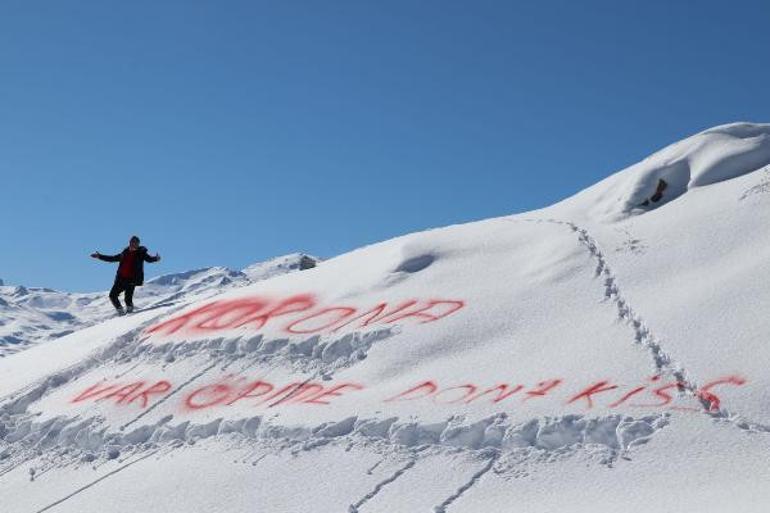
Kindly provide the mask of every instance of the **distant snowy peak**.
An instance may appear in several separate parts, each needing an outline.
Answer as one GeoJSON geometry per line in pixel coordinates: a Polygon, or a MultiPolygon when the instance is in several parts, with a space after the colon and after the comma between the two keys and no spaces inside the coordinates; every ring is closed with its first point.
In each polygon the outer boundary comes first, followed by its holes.
{"type": "Polygon", "coordinates": [[[200,294],[209,295],[216,294],[230,288],[243,286],[284,274],[313,267],[318,263],[320,259],[299,253],[294,253],[251,265],[240,271],[218,266],[178,273],[164,275],[148,280],[143,289],[144,295],[154,295],[162,297],[161,301],[155,302],[168,302],[183,298],[188,299],[200,294]]]}
{"type": "Polygon", "coordinates": [[[265,261],[252,264],[239,271],[218,266],[158,276],[147,281],[146,286],[184,288],[197,288],[214,284],[219,285],[227,285],[231,283],[252,282],[259,281],[290,272],[315,267],[320,259],[301,253],[293,253],[265,261]]]}
{"type": "Polygon", "coordinates": [[[210,267],[185,272],[162,275],[146,281],[142,291],[146,294],[161,295],[170,294],[189,293],[233,285],[244,285],[252,282],[240,271],[234,271],[224,267],[210,267]]]}
{"type": "Polygon", "coordinates": [[[595,195],[593,217],[608,220],[617,220],[640,214],[674,200],[696,187],[706,186],[732,179],[761,169],[770,164],[770,124],[732,123],[711,128],[673,144],[601,182],[584,192],[595,195]]]}
{"type": "Polygon", "coordinates": [[[260,281],[275,276],[298,270],[303,270],[315,267],[320,262],[319,258],[302,253],[294,253],[279,257],[263,262],[253,264],[241,270],[242,274],[252,281],[260,281]]]}
{"type": "Polygon", "coordinates": [[[224,267],[212,267],[208,268],[204,268],[178,273],[162,275],[151,279],[147,281],[146,285],[165,286],[182,286],[186,284],[204,281],[209,281],[213,278],[218,279],[228,278],[233,279],[244,278],[241,272],[230,270],[224,267]]]}

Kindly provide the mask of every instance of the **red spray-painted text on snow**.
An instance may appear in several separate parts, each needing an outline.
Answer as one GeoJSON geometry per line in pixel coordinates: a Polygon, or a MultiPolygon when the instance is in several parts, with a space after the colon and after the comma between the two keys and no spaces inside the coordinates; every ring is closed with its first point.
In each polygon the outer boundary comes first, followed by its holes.
{"type": "Polygon", "coordinates": [[[285,299],[273,300],[260,297],[253,297],[216,301],[161,322],[149,328],[146,333],[157,335],[170,335],[178,333],[207,333],[240,328],[258,330],[269,325],[290,334],[306,334],[329,333],[345,328],[360,328],[372,325],[401,322],[426,323],[435,322],[456,312],[465,306],[464,301],[453,299],[408,300],[392,305],[384,301],[370,307],[361,307],[348,305],[322,306],[312,294],[299,294],[285,299]]]}
{"type": "MultiPolygon", "coordinates": [[[[653,376],[646,382],[634,386],[622,385],[607,379],[576,385],[567,383],[561,378],[546,379],[535,384],[497,383],[482,385],[467,382],[458,385],[440,386],[436,380],[426,380],[388,397],[374,399],[391,404],[419,401],[429,401],[436,404],[455,405],[480,404],[502,404],[511,406],[549,397],[563,404],[589,409],[594,407],[615,408],[622,406],[644,408],[666,408],[695,411],[699,410],[718,411],[721,407],[721,400],[717,393],[717,389],[744,385],[748,380],[738,375],[727,375],[708,382],[695,390],[689,391],[685,384],[677,381],[667,381],[658,376],[653,376]],[[674,400],[688,397],[696,399],[700,407],[682,406],[674,400]]],[[[280,384],[263,380],[229,375],[218,381],[190,388],[179,395],[182,408],[187,411],[194,411],[235,406],[270,407],[282,405],[327,405],[337,398],[368,389],[363,384],[352,382],[325,384],[309,381],[280,384]]],[[[71,399],[71,403],[103,401],[117,405],[145,408],[150,404],[182,389],[176,389],[167,379],[158,381],[102,382],[90,386],[71,399]]]]}

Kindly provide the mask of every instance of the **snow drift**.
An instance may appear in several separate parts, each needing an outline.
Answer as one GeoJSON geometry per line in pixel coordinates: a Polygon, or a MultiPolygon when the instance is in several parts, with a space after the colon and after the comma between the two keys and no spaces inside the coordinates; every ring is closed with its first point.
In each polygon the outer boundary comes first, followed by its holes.
{"type": "Polygon", "coordinates": [[[617,219],[630,215],[642,213],[647,210],[674,200],[695,188],[713,184],[741,176],[760,169],[770,164],[770,126],[746,123],[736,123],[715,127],[673,144],[620,172],[610,179],[596,187],[599,197],[593,210],[596,216],[617,219]]]}
{"type": "Polygon", "coordinates": [[[557,205],[534,212],[412,234],[356,250],[309,269],[197,296],[185,294],[129,317],[109,319],[0,360],[0,500],[11,511],[347,511],[351,512],[398,511],[761,511],[770,500],[770,405],[768,367],[770,236],[766,221],[770,212],[767,125],[722,126],[689,138],[557,205]],[[668,183],[658,200],[639,206],[658,192],[660,178],[668,183]]]}

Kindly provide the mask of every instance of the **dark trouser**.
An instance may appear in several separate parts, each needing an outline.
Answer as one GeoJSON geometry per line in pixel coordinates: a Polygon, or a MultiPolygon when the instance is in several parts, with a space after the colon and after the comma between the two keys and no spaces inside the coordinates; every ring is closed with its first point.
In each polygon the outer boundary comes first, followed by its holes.
{"type": "Polygon", "coordinates": [[[117,277],[109,294],[109,298],[116,309],[123,308],[118,298],[120,293],[125,292],[125,302],[128,307],[133,307],[133,295],[135,287],[133,281],[118,277],[117,277]]]}

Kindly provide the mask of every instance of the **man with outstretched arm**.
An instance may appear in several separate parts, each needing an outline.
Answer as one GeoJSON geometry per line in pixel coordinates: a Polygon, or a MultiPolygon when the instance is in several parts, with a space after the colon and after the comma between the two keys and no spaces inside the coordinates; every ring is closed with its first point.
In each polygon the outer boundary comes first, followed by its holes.
{"type": "Polygon", "coordinates": [[[119,314],[130,313],[134,311],[133,300],[134,287],[143,285],[144,277],[143,265],[145,261],[151,263],[157,262],[161,259],[159,253],[154,256],[149,255],[146,247],[140,245],[140,239],[134,235],[129,242],[129,246],[120,253],[115,255],[104,255],[95,251],[90,257],[109,262],[119,262],[114,284],[109,294],[109,298],[119,314]],[[125,291],[126,310],[124,311],[118,296],[125,291]]]}

